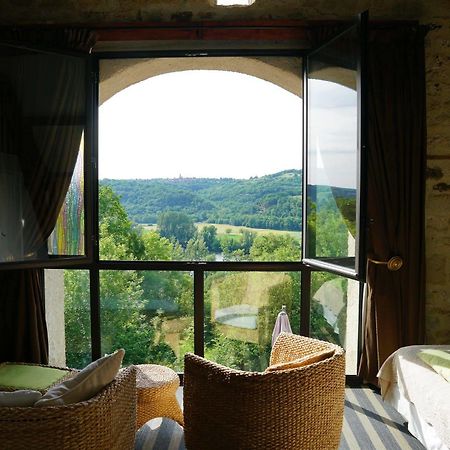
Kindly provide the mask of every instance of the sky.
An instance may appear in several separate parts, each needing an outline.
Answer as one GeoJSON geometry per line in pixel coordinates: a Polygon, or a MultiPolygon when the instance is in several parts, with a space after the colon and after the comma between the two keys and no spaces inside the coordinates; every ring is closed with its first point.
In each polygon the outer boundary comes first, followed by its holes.
{"type": "MultiPolygon", "coordinates": [[[[302,162],[302,102],[299,97],[274,84],[252,76],[233,72],[208,70],[191,71],[169,73],[150,78],[121,91],[101,105],[99,111],[99,178],[134,179],[193,177],[221,178],[228,177],[244,179],[269,174],[288,169],[300,169],[302,162]]],[[[317,183],[329,182],[333,185],[353,185],[348,172],[348,161],[344,159],[342,166],[336,162],[336,152],[343,155],[352,144],[344,130],[351,119],[349,108],[350,101],[346,93],[318,89],[313,112],[318,119],[318,126],[313,132],[315,145],[322,154],[310,159],[314,169],[312,173],[317,183]],[[318,139],[320,126],[325,128],[325,137],[318,139]],[[330,106],[335,109],[330,114],[330,106]]]]}
{"type": "Polygon", "coordinates": [[[311,151],[309,159],[309,175],[311,179],[311,184],[322,184],[350,188],[357,188],[356,154],[355,150],[357,145],[356,96],[356,92],[348,88],[332,83],[316,80],[311,80],[309,85],[310,105],[310,125],[309,136],[311,151]]]}
{"type": "Polygon", "coordinates": [[[121,91],[102,105],[99,114],[99,178],[132,178],[221,177],[246,178],[263,175],[286,169],[301,168],[301,132],[302,104],[299,98],[278,86],[255,77],[231,72],[202,70],[169,73],[151,78],[121,91]]]}

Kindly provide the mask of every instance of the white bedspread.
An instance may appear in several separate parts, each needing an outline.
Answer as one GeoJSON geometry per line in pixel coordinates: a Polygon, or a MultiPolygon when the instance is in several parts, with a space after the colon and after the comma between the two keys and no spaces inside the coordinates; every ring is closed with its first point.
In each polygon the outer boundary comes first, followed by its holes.
{"type": "Polygon", "coordinates": [[[437,434],[444,444],[450,448],[450,384],[417,356],[418,350],[429,348],[437,348],[450,351],[450,345],[443,346],[417,345],[400,348],[385,361],[378,374],[381,389],[381,393],[383,398],[389,394],[390,389],[397,385],[400,392],[409,402],[413,403],[421,418],[433,426],[437,434]]]}

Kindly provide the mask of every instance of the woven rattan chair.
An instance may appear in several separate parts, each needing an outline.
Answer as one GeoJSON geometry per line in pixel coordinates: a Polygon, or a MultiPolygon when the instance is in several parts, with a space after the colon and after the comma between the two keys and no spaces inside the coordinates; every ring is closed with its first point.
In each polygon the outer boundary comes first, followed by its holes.
{"type": "Polygon", "coordinates": [[[309,338],[283,333],[278,338],[272,350],[271,364],[291,361],[322,350],[334,348],[335,354],[322,361],[303,367],[266,373],[246,372],[225,367],[191,354],[185,355],[184,398],[185,443],[188,450],[249,450],[253,449],[266,450],[315,449],[319,450],[338,449],[343,421],[345,376],[345,358],[343,349],[335,345],[309,338]]]}
{"type": "Polygon", "coordinates": [[[134,448],[136,416],[136,368],[132,366],[119,372],[114,381],[107,386],[94,397],[86,401],[65,406],[31,407],[0,407],[0,449],[5,450],[45,450],[51,449],[66,450],[83,450],[87,449],[104,450],[126,450],[134,448]]]}

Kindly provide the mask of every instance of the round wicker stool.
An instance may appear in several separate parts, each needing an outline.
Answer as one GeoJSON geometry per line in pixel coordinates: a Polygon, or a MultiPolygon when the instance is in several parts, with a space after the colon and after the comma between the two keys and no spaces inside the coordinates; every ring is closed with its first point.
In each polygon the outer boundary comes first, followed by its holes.
{"type": "Polygon", "coordinates": [[[162,417],[170,418],[176,421],[183,426],[183,414],[176,398],[176,392],[179,385],[179,377],[172,369],[163,366],[151,364],[144,364],[142,365],[137,365],[137,421],[136,428],[138,429],[145,423],[153,418],[162,417]]]}

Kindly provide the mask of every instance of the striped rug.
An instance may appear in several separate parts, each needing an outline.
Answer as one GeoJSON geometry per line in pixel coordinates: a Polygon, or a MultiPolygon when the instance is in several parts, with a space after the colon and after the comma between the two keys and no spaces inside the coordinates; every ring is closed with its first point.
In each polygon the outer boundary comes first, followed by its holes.
{"type": "MultiPolygon", "coordinates": [[[[404,425],[404,420],[395,410],[388,405],[384,404],[379,394],[368,388],[347,388],[346,393],[343,431],[341,439],[340,450],[351,450],[355,449],[372,450],[423,450],[424,448],[415,438],[411,436],[404,425]]],[[[154,419],[143,426],[136,436],[135,450],[184,450],[185,448],[182,428],[175,422],[168,419],[154,419]]]]}

